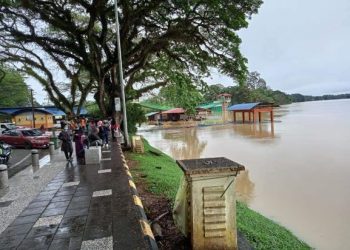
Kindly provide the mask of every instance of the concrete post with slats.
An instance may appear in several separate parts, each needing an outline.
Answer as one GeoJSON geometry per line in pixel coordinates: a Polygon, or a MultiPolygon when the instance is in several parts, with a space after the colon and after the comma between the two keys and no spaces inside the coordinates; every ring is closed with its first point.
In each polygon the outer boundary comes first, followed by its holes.
{"type": "MultiPolygon", "coordinates": [[[[186,204],[187,210],[183,216],[186,216],[186,230],[191,237],[192,247],[195,250],[210,249],[237,249],[236,211],[235,187],[234,181],[239,171],[244,170],[244,166],[225,158],[222,157],[218,158],[197,159],[177,161],[178,164],[184,172],[187,183],[187,194],[185,199],[177,202],[186,204]]],[[[176,207],[184,207],[184,204],[175,204],[174,213],[176,213],[176,207]]],[[[180,216],[175,214],[174,215],[175,220],[180,216]]],[[[183,217],[180,221],[184,222],[183,217]]]]}

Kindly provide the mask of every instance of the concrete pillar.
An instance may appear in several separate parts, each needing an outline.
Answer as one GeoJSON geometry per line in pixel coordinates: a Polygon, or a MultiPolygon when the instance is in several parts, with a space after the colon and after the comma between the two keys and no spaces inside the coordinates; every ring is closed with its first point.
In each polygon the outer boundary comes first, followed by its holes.
{"type": "Polygon", "coordinates": [[[192,249],[195,250],[218,249],[237,249],[236,212],[236,205],[234,181],[239,171],[244,170],[244,166],[222,157],[218,158],[197,159],[177,161],[178,164],[184,172],[187,183],[186,188],[186,200],[178,198],[185,196],[178,193],[174,208],[174,214],[175,222],[178,226],[182,222],[182,231],[187,232],[191,235],[192,249]],[[181,216],[180,214],[182,210],[187,215],[181,216]]]}
{"type": "Polygon", "coordinates": [[[51,156],[55,154],[55,147],[54,142],[50,142],[49,144],[49,148],[50,154],[51,156]]]}
{"type": "Polygon", "coordinates": [[[39,151],[35,149],[34,148],[31,152],[32,160],[32,166],[33,168],[38,167],[39,167],[39,151]]]}
{"type": "Polygon", "coordinates": [[[0,167],[0,189],[5,189],[9,186],[8,177],[7,166],[3,164],[1,164],[0,167]]]}

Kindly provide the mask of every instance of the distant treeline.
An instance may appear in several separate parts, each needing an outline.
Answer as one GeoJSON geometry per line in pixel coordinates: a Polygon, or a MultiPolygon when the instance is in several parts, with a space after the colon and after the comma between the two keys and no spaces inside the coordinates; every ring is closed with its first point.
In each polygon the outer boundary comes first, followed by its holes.
{"type": "Polygon", "coordinates": [[[350,93],[346,94],[330,95],[314,96],[298,94],[293,94],[289,95],[291,99],[292,102],[298,102],[313,101],[324,100],[341,99],[350,99],[350,93]]]}

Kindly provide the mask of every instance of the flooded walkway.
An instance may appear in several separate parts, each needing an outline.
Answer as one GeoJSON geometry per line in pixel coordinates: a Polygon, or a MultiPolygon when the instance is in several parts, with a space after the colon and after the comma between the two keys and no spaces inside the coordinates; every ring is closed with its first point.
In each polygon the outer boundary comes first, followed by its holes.
{"type": "MultiPolygon", "coordinates": [[[[125,170],[119,144],[113,142],[111,150],[102,150],[102,160],[101,164],[81,166],[66,163],[62,156],[54,160],[61,165],[65,165],[65,169],[55,176],[46,186],[13,221],[0,235],[0,249],[155,249],[152,239],[152,234],[147,231],[147,224],[139,205],[135,204],[136,191],[133,186],[130,178],[125,170]]],[[[3,205],[10,205],[12,201],[1,200],[3,205]]]]}

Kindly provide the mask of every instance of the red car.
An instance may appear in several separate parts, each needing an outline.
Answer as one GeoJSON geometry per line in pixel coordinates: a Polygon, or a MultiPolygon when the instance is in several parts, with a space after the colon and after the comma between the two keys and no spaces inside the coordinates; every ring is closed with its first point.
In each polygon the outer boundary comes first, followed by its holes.
{"type": "Polygon", "coordinates": [[[43,136],[38,130],[34,129],[12,129],[14,130],[9,130],[4,132],[0,136],[0,141],[2,141],[12,146],[17,147],[23,147],[27,149],[36,148],[48,148],[49,146],[49,137],[47,136],[43,136]]]}

